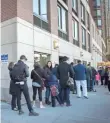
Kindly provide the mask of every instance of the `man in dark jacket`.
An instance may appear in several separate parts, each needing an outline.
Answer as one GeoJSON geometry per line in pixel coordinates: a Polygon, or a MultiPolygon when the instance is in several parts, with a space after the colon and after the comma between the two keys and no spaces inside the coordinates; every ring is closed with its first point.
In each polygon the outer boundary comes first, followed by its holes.
{"type": "Polygon", "coordinates": [[[95,79],[97,72],[95,68],[93,67],[91,67],[92,71],[92,75],[91,84],[91,91],[96,92],[96,90],[94,88],[95,83],[95,79]]]}
{"type": "Polygon", "coordinates": [[[87,87],[88,91],[91,91],[91,86],[92,74],[92,69],[90,63],[89,63],[86,68],[86,75],[87,83],[87,87]]]}
{"type": "Polygon", "coordinates": [[[80,59],[79,61],[78,59],[78,64],[74,67],[75,77],[76,84],[77,88],[77,95],[79,99],[81,96],[81,88],[80,88],[82,85],[83,92],[83,96],[87,99],[88,99],[87,94],[87,87],[86,74],[86,67],[82,64],[81,63],[80,59]]]}
{"type": "Polygon", "coordinates": [[[68,106],[72,106],[70,104],[70,100],[69,96],[70,92],[70,88],[67,86],[67,82],[69,78],[69,77],[73,78],[73,72],[70,65],[66,62],[68,59],[66,56],[62,58],[64,59],[63,60],[59,65],[57,70],[58,74],[57,72],[58,75],[57,76],[59,80],[59,82],[61,89],[61,100],[63,105],[65,100],[66,101],[66,105],[68,106]]]}
{"type": "Polygon", "coordinates": [[[29,77],[29,72],[28,68],[29,69],[27,65],[25,63],[27,60],[26,56],[22,55],[20,58],[20,59],[17,64],[16,63],[11,73],[12,78],[16,86],[17,103],[19,112],[19,116],[20,115],[24,113],[21,108],[21,93],[23,92],[24,95],[26,100],[29,111],[29,116],[38,116],[39,114],[33,111],[33,107],[32,109],[29,93],[28,90],[27,81],[27,77],[29,77]]]}

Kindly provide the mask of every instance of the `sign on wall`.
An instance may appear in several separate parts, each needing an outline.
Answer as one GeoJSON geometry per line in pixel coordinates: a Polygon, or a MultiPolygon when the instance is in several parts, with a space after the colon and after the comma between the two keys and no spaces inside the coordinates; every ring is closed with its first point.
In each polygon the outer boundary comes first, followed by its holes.
{"type": "Polygon", "coordinates": [[[8,62],[8,54],[4,54],[2,55],[1,56],[1,62],[3,63],[4,62],[8,62]]]}

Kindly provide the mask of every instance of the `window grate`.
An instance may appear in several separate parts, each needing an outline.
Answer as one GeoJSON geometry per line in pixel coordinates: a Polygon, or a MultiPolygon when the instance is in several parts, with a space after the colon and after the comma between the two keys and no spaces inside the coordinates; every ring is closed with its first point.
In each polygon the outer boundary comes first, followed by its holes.
{"type": "Polygon", "coordinates": [[[61,31],[59,29],[58,32],[59,37],[60,37],[65,40],[68,41],[68,35],[61,31]]]}
{"type": "Polygon", "coordinates": [[[48,23],[44,21],[40,18],[36,16],[34,16],[34,25],[35,25],[45,30],[50,31],[49,28],[49,24],[48,23]]]}

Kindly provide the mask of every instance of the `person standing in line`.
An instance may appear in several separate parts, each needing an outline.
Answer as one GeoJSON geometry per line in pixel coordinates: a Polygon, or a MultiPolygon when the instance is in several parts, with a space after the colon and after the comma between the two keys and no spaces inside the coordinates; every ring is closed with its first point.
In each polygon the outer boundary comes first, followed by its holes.
{"type": "Polygon", "coordinates": [[[69,88],[68,83],[69,77],[73,78],[73,72],[70,65],[67,63],[68,58],[65,56],[62,58],[62,61],[59,65],[57,71],[57,77],[59,80],[60,88],[61,86],[60,93],[61,98],[61,102],[63,105],[65,101],[66,102],[66,106],[71,106],[70,101],[70,86],[69,88]]]}
{"type": "Polygon", "coordinates": [[[93,67],[91,67],[92,73],[91,86],[91,91],[96,92],[96,89],[94,88],[95,86],[95,79],[97,72],[95,68],[93,67]]]}
{"type": "Polygon", "coordinates": [[[8,66],[9,73],[11,81],[10,79],[10,85],[9,92],[12,96],[11,103],[11,107],[13,111],[17,111],[18,110],[17,107],[17,97],[15,91],[16,93],[15,88],[16,87],[15,84],[12,79],[11,73],[13,69],[14,65],[14,62],[10,62],[8,66]]]}
{"type": "MultiPolygon", "coordinates": [[[[77,92],[76,87],[75,76],[73,76],[73,83],[74,83],[72,88],[73,94],[76,94],[77,92]]],[[[74,74],[74,63],[72,61],[70,65],[73,72],[74,74]]]]}
{"type": "Polygon", "coordinates": [[[104,79],[104,68],[102,67],[100,67],[98,71],[101,77],[101,85],[105,84],[103,83],[104,79]]]}
{"type": "Polygon", "coordinates": [[[48,106],[49,105],[52,103],[49,101],[50,95],[50,89],[48,81],[49,83],[49,80],[48,80],[50,76],[52,73],[52,62],[50,61],[48,61],[46,67],[44,68],[45,74],[47,77],[47,79],[45,81],[46,92],[45,93],[45,102],[48,106]]]}
{"type": "Polygon", "coordinates": [[[75,77],[76,84],[77,90],[77,97],[80,98],[81,98],[81,88],[80,88],[82,85],[83,93],[84,98],[88,99],[87,92],[87,87],[86,74],[86,67],[85,66],[81,64],[81,60],[78,60],[78,64],[74,67],[75,77]]]}
{"type": "Polygon", "coordinates": [[[104,78],[105,82],[105,84],[104,82],[105,88],[108,84],[108,67],[106,67],[105,70],[104,78]]]}
{"type": "Polygon", "coordinates": [[[86,70],[86,74],[87,84],[87,89],[89,93],[91,90],[91,86],[92,74],[92,70],[90,64],[90,62],[87,66],[86,70]]]}
{"type": "Polygon", "coordinates": [[[97,71],[96,77],[95,75],[96,80],[96,84],[99,85],[100,79],[100,75],[97,71]]]}
{"type": "Polygon", "coordinates": [[[50,76],[49,81],[48,81],[51,92],[51,95],[52,107],[56,107],[56,99],[61,106],[61,100],[59,94],[59,85],[58,80],[56,76],[56,74],[54,70],[52,70],[52,74],[50,76]]]}
{"type": "Polygon", "coordinates": [[[32,85],[33,91],[33,107],[35,107],[36,95],[38,90],[38,92],[40,104],[40,108],[46,108],[43,106],[42,99],[42,94],[43,82],[43,78],[47,78],[46,77],[44,73],[44,71],[38,63],[35,63],[34,66],[34,68],[31,72],[32,85]]]}
{"type": "Polygon", "coordinates": [[[29,112],[29,116],[38,116],[39,114],[35,112],[34,111],[32,107],[30,98],[27,84],[27,77],[29,77],[29,67],[24,63],[28,60],[27,59],[25,55],[21,55],[20,60],[15,64],[13,69],[11,73],[12,79],[14,82],[16,86],[16,87],[17,103],[19,112],[19,116],[20,115],[24,113],[22,109],[21,108],[21,93],[23,93],[26,101],[27,103],[28,108],[29,112]]]}
{"type": "Polygon", "coordinates": [[[108,67],[108,85],[109,95],[110,93],[110,67],[108,67]]]}

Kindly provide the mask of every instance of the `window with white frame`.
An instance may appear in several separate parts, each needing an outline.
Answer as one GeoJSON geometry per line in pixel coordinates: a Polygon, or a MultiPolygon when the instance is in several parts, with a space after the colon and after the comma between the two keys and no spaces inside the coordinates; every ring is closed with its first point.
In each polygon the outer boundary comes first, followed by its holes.
{"type": "Polygon", "coordinates": [[[43,19],[47,21],[47,0],[33,0],[33,11],[34,15],[39,16],[43,19]]]}
{"type": "Polygon", "coordinates": [[[91,47],[90,38],[90,34],[88,32],[88,51],[91,52],[91,47]]]}
{"type": "Polygon", "coordinates": [[[101,6],[101,0],[96,0],[96,4],[97,6],[101,6]]]}
{"type": "Polygon", "coordinates": [[[102,20],[100,19],[97,20],[97,25],[100,26],[102,25],[102,20]]]}
{"type": "Polygon", "coordinates": [[[96,13],[97,11],[97,16],[101,16],[101,10],[97,10],[96,13]]]}
{"type": "Polygon", "coordinates": [[[90,24],[89,13],[87,11],[87,28],[90,29],[90,24]]]}
{"type": "Polygon", "coordinates": [[[59,6],[58,7],[58,25],[59,29],[63,31],[63,32],[67,32],[67,12],[63,7],[59,6]]]}
{"type": "Polygon", "coordinates": [[[85,46],[86,46],[86,31],[82,26],[82,45],[85,46]]]}
{"type": "Polygon", "coordinates": [[[83,4],[81,2],[81,18],[84,23],[85,20],[85,8],[83,4]]]}
{"type": "Polygon", "coordinates": [[[73,32],[73,39],[76,41],[78,41],[78,29],[79,31],[78,26],[79,28],[78,23],[75,19],[73,20],[72,21],[72,26],[73,30],[72,28],[73,32]]]}
{"type": "Polygon", "coordinates": [[[78,9],[77,10],[78,5],[78,1],[76,0],[72,0],[72,7],[76,13],[78,9]]]}

